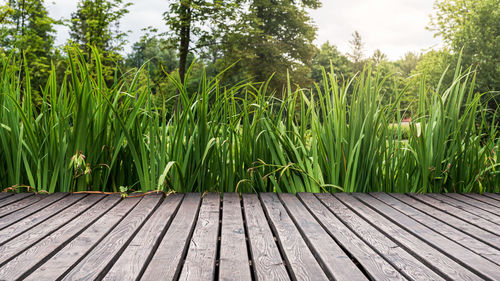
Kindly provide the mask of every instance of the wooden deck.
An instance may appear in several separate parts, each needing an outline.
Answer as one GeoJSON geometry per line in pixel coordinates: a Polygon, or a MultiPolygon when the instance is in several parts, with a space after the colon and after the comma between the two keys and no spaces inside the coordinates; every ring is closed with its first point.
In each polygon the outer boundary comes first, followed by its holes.
{"type": "Polygon", "coordinates": [[[225,193],[222,200],[220,194],[173,194],[166,197],[160,194],[122,199],[117,195],[59,193],[50,195],[14,194],[0,193],[0,280],[271,280],[500,280],[500,194],[407,195],[378,193],[366,194],[276,194],[270,193],[237,195],[232,193],[225,193]]]}

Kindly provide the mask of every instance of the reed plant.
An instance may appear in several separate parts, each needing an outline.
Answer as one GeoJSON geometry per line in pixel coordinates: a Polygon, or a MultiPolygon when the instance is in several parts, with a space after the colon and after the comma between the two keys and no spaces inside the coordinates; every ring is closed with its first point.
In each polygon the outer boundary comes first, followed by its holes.
{"type": "Polygon", "coordinates": [[[189,71],[183,84],[176,75],[166,74],[177,90],[172,99],[154,97],[144,68],[106,82],[102,74],[99,54],[95,53],[95,70],[90,70],[80,53],[76,50],[69,52],[69,69],[64,77],[58,80],[54,66],[37,103],[31,88],[29,71],[23,71],[23,78],[18,70],[22,62],[14,61],[13,56],[2,58],[0,81],[0,187],[21,190],[28,188],[38,191],[143,191],[158,190],[184,192],[231,191],[246,192],[372,192],[500,192],[498,148],[500,144],[497,127],[488,116],[499,114],[487,112],[481,101],[481,94],[474,92],[474,72],[457,67],[453,84],[430,89],[425,85],[425,77],[419,77],[418,112],[414,112],[409,129],[400,123],[400,99],[406,95],[408,88],[394,92],[391,101],[384,100],[381,90],[386,77],[375,77],[369,69],[348,81],[339,81],[333,70],[323,72],[323,82],[310,90],[290,85],[279,95],[268,87],[270,80],[264,83],[243,82],[233,85],[224,85],[219,76],[202,78],[197,91],[188,91],[189,71]],[[179,109],[176,113],[168,109],[177,98],[179,109]]]}

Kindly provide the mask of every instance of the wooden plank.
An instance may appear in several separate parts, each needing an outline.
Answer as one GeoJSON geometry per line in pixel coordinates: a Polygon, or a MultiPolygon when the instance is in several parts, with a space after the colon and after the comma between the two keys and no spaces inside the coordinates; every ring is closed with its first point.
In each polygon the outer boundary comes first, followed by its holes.
{"type": "Polygon", "coordinates": [[[360,237],[363,241],[369,245],[410,280],[445,280],[425,265],[412,254],[408,252],[401,247],[350,209],[339,200],[330,194],[316,194],[316,197],[350,229],[360,237]]]}
{"type": "Polygon", "coordinates": [[[483,218],[488,220],[498,225],[496,228],[500,230],[500,216],[497,216],[478,208],[476,208],[470,205],[441,194],[427,194],[430,196],[436,199],[446,203],[460,209],[464,211],[483,218]]]}
{"type": "Polygon", "coordinates": [[[498,201],[500,201],[500,193],[492,193],[484,192],[483,195],[489,197],[498,201]]]}
{"type": "Polygon", "coordinates": [[[0,209],[0,217],[3,217],[10,214],[21,210],[35,203],[48,196],[49,195],[43,194],[37,194],[30,196],[26,196],[22,199],[7,205],[1,208],[0,209]]]}
{"type": "MultiPolygon", "coordinates": [[[[3,217],[0,221],[0,230],[5,228],[31,215],[36,212],[41,210],[54,203],[66,196],[70,193],[56,193],[51,195],[47,196],[40,200],[18,211],[9,214],[3,217]]],[[[33,197],[28,197],[31,198],[33,197]]]]}
{"type": "Polygon", "coordinates": [[[86,196],[87,195],[82,194],[66,196],[64,199],[60,200],[38,212],[35,213],[19,221],[13,225],[0,231],[0,245],[13,238],[18,236],[36,226],[46,220],[56,215],[66,212],[66,208],[70,207],[72,205],[86,196]]]}
{"type": "Polygon", "coordinates": [[[333,195],[360,215],[364,217],[364,219],[384,233],[387,236],[397,242],[398,246],[402,247],[407,251],[416,256],[430,268],[439,273],[448,279],[463,280],[482,280],[482,278],[473,273],[459,264],[455,261],[416,237],[392,222],[371,208],[357,200],[354,196],[343,193],[337,193],[333,195]]]}
{"type": "Polygon", "coordinates": [[[8,205],[23,199],[27,197],[32,196],[35,194],[33,193],[18,193],[3,199],[3,200],[0,201],[0,209],[8,205]]]}
{"type": "Polygon", "coordinates": [[[0,200],[1,200],[10,196],[14,195],[14,193],[10,192],[0,192],[0,200]]]}
{"type": "Polygon", "coordinates": [[[372,196],[417,221],[436,232],[465,247],[485,258],[493,262],[497,265],[500,265],[500,251],[499,251],[484,243],[454,228],[449,225],[411,207],[385,193],[371,193],[372,196]]]}
{"type": "Polygon", "coordinates": [[[281,193],[278,196],[307,243],[320,264],[329,278],[336,280],[342,279],[345,280],[368,280],[366,277],[353,262],[347,254],[341,249],[337,243],[323,228],[320,224],[309,212],[295,195],[288,193],[281,193]]]}
{"type": "Polygon", "coordinates": [[[141,280],[173,280],[177,278],[181,270],[182,262],[188,248],[188,242],[194,229],[194,226],[199,208],[201,199],[200,193],[191,193],[185,195],[180,207],[171,225],[165,235],[162,239],[143,275],[141,280]]]}
{"type": "Polygon", "coordinates": [[[428,205],[407,195],[393,193],[392,196],[405,203],[421,211],[458,229],[480,240],[484,243],[488,244],[498,250],[500,250],[500,237],[490,232],[484,230],[478,227],[449,214],[443,211],[428,205]]]}
{"type": "Polygon", "coordinates": [[[248,254],[245,235],[240,198],[237,193],[223,193],[223,208],[221,232],[220,258],[219,265],[219,280],[251,280],[251,274],[248,254]]]}
{"type": "MultiPolygon", "coordinates": [[[[406,278],[381,256],[355,234],[329,211],[312,193],[299,193],[298,196],[303,203],[326,231],[348,252],[361,265],[372,280],[406,280],[406,278]]],[[[314,232],[311,236],[317,235],[314,232]]]]}
{"type": "Polygon", "coordinates": [[[444,194],[444,195],[472,206],[474,207],[490,213],[497,216],[500,216],[500,206],[500,202],[497,207],[496,205],[491,205],[484,202],[464,195],[465,194],[451,193],[447,193],[449,194],[444,194]]]}
{"type": "Polygon", "coordinates": [[[470,193],[466,193],[468,194],[463,194],[463,195],[488,204],[494,206],[498,208],[500,208],[500,201],[498,201],[487,196],[478,194],[470,193]]]}
{"type": "Polygon", "coordinates": [[[179,280],[215,280],[215,272],[217,248],[219,229],[220,195],[217,193],[210,193],[205,195],[204,195],[201,207],[199,213],[197,223],[190,242],[189,247],[179,280]]]}
{"type": "Polygon", "coordinates": [[[388,205],[367,194],[356,193],[355,196],[367,204],[394,223],[416,236],[425,241],[460,264],[464,267],[486,279],[495,280],[500,277],[500,267],[496,264],[486,259],[457,243],[434,231],[411,218],[405,215],[388,205]]]}
{"type": "MultiPolygon", "coordinates": [[[[65,246],[89,226],[97,220],[120,201],[119,195],[109,195],[88,209],[65,225],[44,238],[7,262],[0,267],[0,279],[13,280],[25,277],[65,246]]],[[[10,258],[2,252],[0,255],[1,259],[0,264],[4,263],[2,261],[10,258]]],[[[3,246],[6,246],[13,241],[11,241],[3,246]]]]}
{"type": "Polygon", "coordinates": [[[441,210],[464,221],[465,221],[493,234],[500,235],[500,228],[494,223],[490,221],[476,215],[472,214],[454,206],[448,204],[441,200],[436,199],[430,196],[421,194],[407,194],[416,199],[433,207],[441,210]]]}
{"type": "Polygon", "coordinates": [[[39,267],[30,274],[25,280],[58,280],[66,274],[68,270],[74,266],[101,241],[114,229],[141,200],[141,198],[124,198],[117,206],[110,210],[76,237],[72,240],[53,256],[48,259],[39,267]]]}
{"type": "Polygon", "coordinates": [[[267,281],[280,280],[285,281],[290,279],[285,267],[284,262],[281,257],[279,250],[270,228],[259,200],[257,194],[243,194],[244,215],[247,227],[250,250],[254,273],[255,278],[260,281],[267,281]]]}
{"type": "Polygon", "coordinates": [[[201,207],[199,213],[197,223],[190,242],[189,247],[179,280],[215,280],[215,272],[217,248],[219,231],[220,194],[216,193],[210,193],[205,195],[204,195],[201,207]]]}
{"type": "Polygon", "coordinates": [[[283,251],[284,257],[289,267],[292,279],[297,280],[328,280],[328,278],[303,239],[300,233],[275,193],[261,193],[260,195],[263,206],[270,223],[271,227],[276,235],[278,243],[283,251]]]}
{"type": "Polygon", "coordinates": [[[107,273],[103,280],[116,281],[114,280],[129,281],[138,280],[147,265],[148,259],[152,254],[154,250],[159,244],[161,239],[165,234],[178,208],[183,197],[183,194],[171,194],[165,198],[160,206],[156,209],[154,213],[147,221],[111,268],[107,273]]]}
{"type": "Polygon", "coordinates": [[[99,195],[90,195],[75,204],[72,208],[57,216],[51,218],[23,233],[8,240],[8,239],[3,240],[0,247],[0,265],[4,263],[25,250],[45,237],[52,233],[72,219],[89,208],[103,198],[105,196],[99,195]]]}
{"type": "Polygon", "coordinates": [[[164,194],[151,194],[143,197],[141,201],[137,204],[131,212],[102,239],[81,261],[66,274],[62,280],[90,280],[101,279],[117,258],[119,254],[133,238],[135,234],[152,213],[162,198],[164,194]]]}

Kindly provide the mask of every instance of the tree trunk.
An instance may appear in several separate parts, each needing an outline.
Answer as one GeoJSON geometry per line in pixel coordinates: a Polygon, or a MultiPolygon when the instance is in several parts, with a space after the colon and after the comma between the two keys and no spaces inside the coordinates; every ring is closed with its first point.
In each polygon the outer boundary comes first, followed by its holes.
{"type": "MultiPolygon", "coordinates": [[[[183,84],[185,79],[187,58],[189,52],[189,48],[191,27],[191,1],[187,1],[182,4],[181,3],[180,14],[181,28],[180,32],[179,61],[179,74],[181,83],[183,84]]],[[[179,97],[178,96],[175,108],[176,113],[181,110],[180,105],[179,97]]]]}

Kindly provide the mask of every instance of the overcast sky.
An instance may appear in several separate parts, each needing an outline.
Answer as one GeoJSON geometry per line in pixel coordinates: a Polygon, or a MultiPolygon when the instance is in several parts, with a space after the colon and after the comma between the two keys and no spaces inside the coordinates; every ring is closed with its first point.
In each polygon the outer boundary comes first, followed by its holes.
{"type": "MultiPolygon", "coordinates": [[[[425,29],[429,22],[429,16],[433,11],[433,0],[323,0],[323,7],[310,13],[318,28],[317,38],[315,43],[319,45],[327,41],[336,45],[344,53],[350,50],[348,41],[352,38],[352,33],[357,30],[365,43],[365,55],[370,56],[376,48],[388,55],[389,59],[394,60],[399,58],[409,51],[419,52],[440,46],[442,40],[433,37],[433,33],[425,29]]],[[[121,29],[125,31],[130,30],[128,38],[129,42],[125,48],[126,52],[130,51],[130,45],[141,37],[141,29],[150,26],[156,27],[161,31],[167,30],[162,20],[162,14],[168,7],[168,0],[132,0],[133,6],[130,7],[130,12],[121,20],[121,29]]],[[[49,15],[57,19],[62,18],[70,18],[71,13],[76,10],[76,0],[53,0],[48,2],[49,15]]],[[[68,29],[64,27],[57,27],[57,44],[63,44],[68,38],[68,29]]]]}

